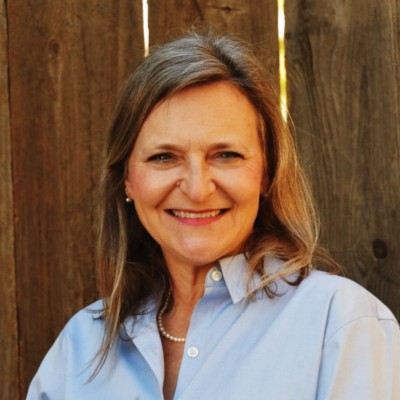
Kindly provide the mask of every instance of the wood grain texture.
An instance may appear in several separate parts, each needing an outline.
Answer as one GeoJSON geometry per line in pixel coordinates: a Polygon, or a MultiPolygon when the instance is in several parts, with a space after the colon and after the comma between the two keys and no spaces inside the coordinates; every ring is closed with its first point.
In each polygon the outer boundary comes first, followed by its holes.
{"type": "Polygon", "coordinates": [[[0,5],[0,177],[0,299],[1,308],[0,317],[0,353],[1,357],[0,370],[0,399],[19,399],[18,386],[19,382],[18,375],[18,339],[17,312],[14,246],[13,196],[12,171],[12,157],[10,123],[8,61],[8,46],[7,15],[5,2],[1,0],[0,5]]]}
{"type": "Polygon", "coordinates": [[[193,28],[211,27],[216,32],[220,34],[233,34],[253,45],[255,51],[263,62],[267,70],[273,75],[278,87],[278,76],[279,64],[277,6],[277,0],[195,0],[191,1],[179,0],[149,0],[149,15],[150,45],[165,43],[193,28]]]}
{"type": "Polygon", "coordinates": [[[11,115],[13,158],[18,309],[19,313],[21,398],[25,395],[27,387],[41,360],[68,319],[80,308],[96,299],[95,236],[96,225],[92,207],[96,202],[94,191],[97,182],[100,159],[107,125],[122,80],[143,55],[142,9],[140,1],[121,0],[116,2],[70,0],[62,1],[42,0],[16,1],[8,2],[8,12],[10,51],[11,115]]]}
{"type": "Polygon", "coordinates": [[[298,142],[308,174],[311,178],[323,221],[322,238],[338,260],[347,267],[350,275],[380,298],[400,317],[400,138],[400,13],[398,0],[360,0],[349,2],[338,0],[323,2],[312,0],[295,0],[286,3],[286,42],[289,106],[297,131],[298,142]]]}

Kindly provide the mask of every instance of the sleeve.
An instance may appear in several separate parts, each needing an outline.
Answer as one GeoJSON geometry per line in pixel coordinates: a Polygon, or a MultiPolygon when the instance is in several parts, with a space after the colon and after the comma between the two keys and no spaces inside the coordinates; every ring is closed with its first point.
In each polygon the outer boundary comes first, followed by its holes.
{"type": "Polygon", "coordinates": [[[339,329],[325,344],[322,355],[317,394],[317,400],[352,400],[356,399],[371,400],[400,400],[400,332],[398,322],[393,319],[386,319],[380,320],[374,317],[362,317],[352,321],[339,329]]]}
{"type": "Polygon", "coordinates": [[[27,395],[27,400],[34,400],[61,399],[65,398],[65,383],[66,367],[68,359],[68,345],[64,330],[59,336],[43,360],[29,387],[27,395]]]}

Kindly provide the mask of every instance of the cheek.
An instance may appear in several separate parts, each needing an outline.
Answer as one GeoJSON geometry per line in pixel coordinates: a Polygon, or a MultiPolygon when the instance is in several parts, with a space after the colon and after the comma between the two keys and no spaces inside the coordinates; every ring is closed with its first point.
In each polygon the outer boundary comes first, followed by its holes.
{"type": "Polygon", "coordinates": [[[260,196],[262,192],[263,180],[263,173],[261,164],[259,165],[251,165],[235,170],[230,171],[228,174],[221,174],[218,178],[218,186],[226,193],[244,210],[243,206],[249,211],[254,208],[258,208],[260,196]]]}
{"type": "Polygon", "coordinates": [[[246,193],[258,196],[261,194],[263,187],[265,174],[263,164],[261,160],[250,164],[245,167],[241,172],[240,177],[240,183],[242,187],[247,188],[243,191],[246,193]]]}
{"type": "Polygon", "coordinates": [[[264,176],[265,176],[262,163],[261,162],[249,167],[245,175],[241,180],[241,187],[238,191],[238,195],[241,196],[242,202],[247,205],[249,211],[257,213],[259,206],[260,196],[263,192],[264,182],[264,176]]]}
{"type": "Polygon", "coordinates": [[[173,185],[173,177],[168,176],[168,174],[162,174],[144,169],[138,168],[133,168],[129,171],[129,175],[127,179],[130,193],[135,202],[144,202],[147,204],[157,204],[161,199],[170,189],[173,185]]]}

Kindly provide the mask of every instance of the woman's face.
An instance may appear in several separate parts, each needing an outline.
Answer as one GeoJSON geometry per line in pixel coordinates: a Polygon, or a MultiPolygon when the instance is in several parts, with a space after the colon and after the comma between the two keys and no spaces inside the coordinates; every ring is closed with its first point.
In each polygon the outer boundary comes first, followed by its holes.
{"type": "Polygon", "coordinates": [[[252,105],[244,95],[231,84],[224,82],[188,88],[157,105],[146,120],[139,134],[129,159],[126,186],[142,224],[161,247],[168,266],[178,263],[199,266],[207,265],[222,257],[239,253],[251,232],[258,210],[263,178],[263,153],[257,129],[257,115],[252,105]]]}

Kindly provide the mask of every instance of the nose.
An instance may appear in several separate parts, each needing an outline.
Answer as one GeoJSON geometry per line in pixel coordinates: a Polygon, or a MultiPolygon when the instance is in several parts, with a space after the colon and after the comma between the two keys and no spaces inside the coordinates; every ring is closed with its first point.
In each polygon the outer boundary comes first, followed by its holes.
{"type": "Polygon", "coordinates": [[[215,190],[216,187],[209,167],[205,161],[199,160],[191,160],[185,168],[184,174],[179,185],[180,190],[192,201],[198,203],[202,202],[208,198],[215,190]]]}

